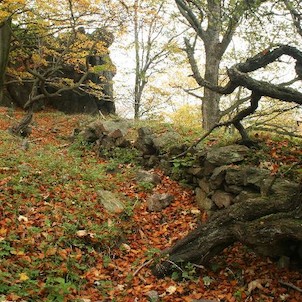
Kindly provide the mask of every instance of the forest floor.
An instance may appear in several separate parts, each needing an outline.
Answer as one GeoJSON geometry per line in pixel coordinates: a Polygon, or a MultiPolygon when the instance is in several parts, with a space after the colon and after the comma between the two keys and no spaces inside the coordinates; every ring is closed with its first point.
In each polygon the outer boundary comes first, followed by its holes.
{"type": "Polygon", "coordinates": [[[302,301],[302,272],[282,268],[268,259],[260,257],[247,247],[238,244],[226,249],[205,268],[191,264],[182,269],[180,279],[175,276],[158,279],[152,275],[149,264],[151,259],[155,259],[159,251],[168,247],[178,239],[184,237],[205,216],[195,207],[193,189],[185,188],[156,169],[162,180],[161,184],[151,188],[135,181],[135,172],[138,168],[133,163],[130,153],[121,154],[118,159],[104,159],[97,156],[93,149],[67,139],[75,128],[85,121],[85,117],[78,115],[67,116],[61,113],[43,112],[35,114],[33,131],[29,139],[29,149],[21,139],[8,134],[7,128],[23,114],[17,111],[11,116],[7,109],[0,109],[0,301],[80,301],[85,302],[108,301],[192,301],[200,299],[229,302],[242,301],[280,301],[297,302],[302,301]],[[126,203],[126,210],[119,214],[108,214],[98,200],[98,189],[104,189],[117,192],[126,203]],[[155,192],[174,194],[175,201],[161,212],[147,212],[146,197],[155,192]],[[148,300],[151,291],[159,295],[158,299],[148,300]]]}

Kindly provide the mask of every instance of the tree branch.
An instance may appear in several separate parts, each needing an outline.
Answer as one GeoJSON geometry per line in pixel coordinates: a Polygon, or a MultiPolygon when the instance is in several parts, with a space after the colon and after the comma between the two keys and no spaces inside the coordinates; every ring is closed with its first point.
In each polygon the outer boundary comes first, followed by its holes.
{"type": "MultiPolygon", "coordinates": [[[[203,18],[203,14],[201,15],[202,19],[200,20],[197,19],[197,18],[190,7],[182,0],[175,0],[180,12],[185,18],[196,32],[202,40],[205,39],[205,32],[202,28],[201,25],[203,18]]],[[[196,7],[196,2],[195,5],[196,7]]]]}

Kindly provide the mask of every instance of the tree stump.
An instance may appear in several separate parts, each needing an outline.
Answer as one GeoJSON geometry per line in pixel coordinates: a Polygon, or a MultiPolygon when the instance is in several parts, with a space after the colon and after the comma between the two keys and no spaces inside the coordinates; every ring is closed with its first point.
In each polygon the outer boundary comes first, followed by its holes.
{"type": "Polygon", "coordinates": [[[29,136],[31,134],[31,130],[30,123],[32,122],[33,114],[32,110],[29,110],[19,123],[11,127],[10,130],[11,133],[18,136],[25,137],[29,136]]]}

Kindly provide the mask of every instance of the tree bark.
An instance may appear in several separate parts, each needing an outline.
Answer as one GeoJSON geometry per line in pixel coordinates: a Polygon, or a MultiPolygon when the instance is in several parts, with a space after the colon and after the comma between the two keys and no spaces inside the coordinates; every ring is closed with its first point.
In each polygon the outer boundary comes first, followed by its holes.
{"type": "MultiPolygon", "coordinates": [[[[220,45],[220,33],[222,24],[221,17],[221,1],[212,0],[208,0],[207,3],[209,13],[208,20],[208,25],[207,30],[204,34],[203,39],[205,50],[206,60],[204,77],[205,81],[218,85],[219,77],[219,66],[222,59],[223,52],[220,45]]],[[[202,116],[203,120],[202,127],[207,131],[212,128],[215,124],[219,122],[220,114],[219,104],[220,100],[220,95],[216,92],[205,87],[204,90],[204,96],[202,104],[202,116]]]]}
{"type": "Polygon", "coordinates": [[[33,111],[31,107],[26,113],[20,122],[17,124],[11,127],[9,130],[13,135],[24,137],[28,137],[31,133],[31,129],[30,125],[32,121],[33,117],[33,111]]]}
{"type": "Polygon", "coordinates": [[[204,96],[202,105],[203,127],[206,131],[210,130],[219,122],[220,116],[219,104],[220,100],[219,92],[212,90],[202,82],[207,82],[217,86],[219,79],[219,66],[223,56],[238,26],[246,12],[252,8],[256,9],[264,0],[251,4],[243,0],[237,1],[234,7],[229,2],[229,7],[225,7],[225,2],[218,0],[195,1],[175,0],[180,12],[188,22],[190,27],[195,31],[197,36],[201,39],[204,45],[206,57],[204,77],[196,77],[197,64],[194,65],[189,53],[187,53],[193,73],[193,77],[200,86],[204,88],[204,96]],[[223,10],[228,10],[226,21],[222,16],[227,13],[223,10]]]}
{"type": "MultiPolygon", "coordinates": [[[[207,265],[214,256],[220,253],[223,249],[237,241],[253,248],[257,251],[268,256],[275,257],[282,255],[294,256],[290,254],[302,250],[302,196],[301,189],[296,195],[279,197],[274,196],[249,199],[242,203],[234,204],[228,208],[215,213],[206,224],[198,226],[197,228],[170,248],[162,252],[168,255],[168,259],[162,261],[153,268],[153,272],[156,276],[161,277],[172,272],[175,268],[174,263],[178,265],[189,262],[207,265]]],[[[300,255],[302,262],[302,255],[300,255]]]]}
{"type": "MultiPolygon", "coordinates": [[[[220,95],[216,92],[205,87],[204,90],[204,97],[202,103],[202,125],[203,129],[207,131],[212,128],[215,124],[219,122],[220,114],[219,104],[220,100],[220,95]]],[[[221,58],[217,58],[214,48],[215,48],[213,44],[205,48],[207,49],[206,54],[206,61],[204,79],[211,83],[217,83],[214,85],[218,85],[219,75],[219,67],[221,58]]]]}
{"type": "Polygon", "coordinates": [[[10,24],[11,26],[11,19],[9,19],[0,24],[0,103],[2,102],[3,96],[4,83],[5,77],[5,73],[8,60],[9,52],[10,48],[11,32],[10,24]]]}

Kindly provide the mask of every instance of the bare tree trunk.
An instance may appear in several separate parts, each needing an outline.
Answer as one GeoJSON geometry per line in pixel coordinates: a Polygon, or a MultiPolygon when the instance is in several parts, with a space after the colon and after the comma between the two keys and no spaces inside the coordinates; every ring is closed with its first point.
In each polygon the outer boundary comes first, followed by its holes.
{"type": "Polygon", "coordinates": [[[5,72],[8,60],[10,45],[11,33],[11,29],[10,27],[11,23],[11,19],[9,19],[0,24],[0,102],[2,101],[3,95],[5,72]]]}
{"type": "Polygon", "coordinates": [[[140,51],[139,42],[139,30],[138,25],[139,27],[138,20],[138,7],[139,3],[138,0],[135,0],[134,5],[134,33],[135,53],[135,65],[136,63],[135,70],[135,77],[134,98],[134,118],[137,119],[139,118],[139,112],[141,100],[140,87],[140,66],[139,49],[140,51]]]}
{"type": "Polygon", "coordinates": [[[30,125],[32,121],[33,115],[33,111],[31,107],[26,113],[22,119],[19,123],[13,126],[9,129],[11,133],[17,136],[26,137],[28,137],[31,133],[31,129],[30,125]]]}
{"type": "MultiPolygon", "coordinates": [[[[204,98],[202,104],[202,116],[203,120],[202,123],[203,129],[207,131],[213,127],[213,126],[219,122],[220,112],[219,106],[220,98],[219,94],[209,89],[204,88],[204,98]]],[[[217,58],[217,55],[215,51],[215,46],[213,43],[206,48],[206,59],[205,72],[204,79],[209,82],[218,85],[219,73],[219,65],[222,58],[217,58]]]]}

